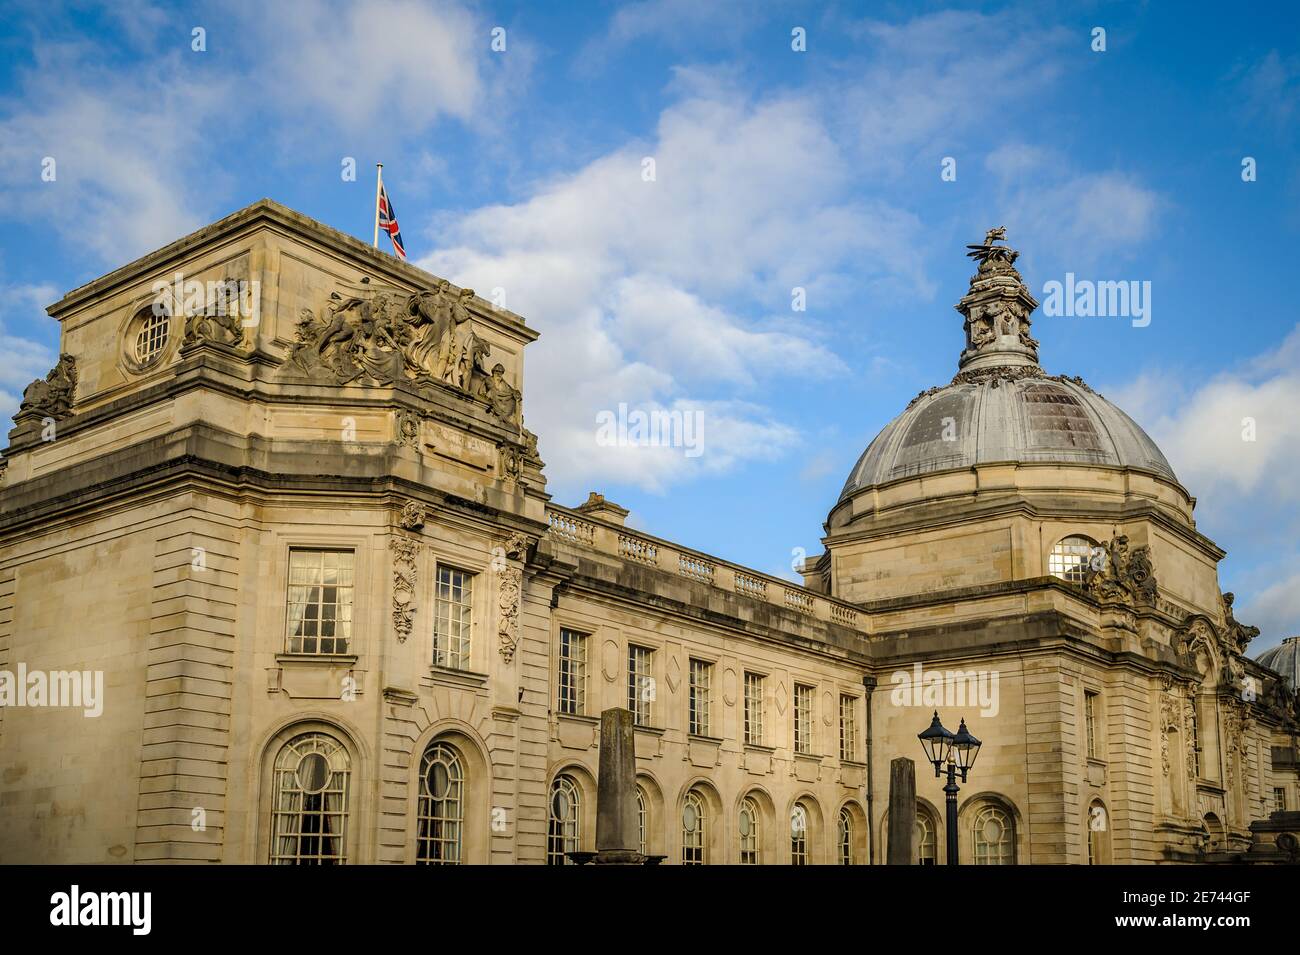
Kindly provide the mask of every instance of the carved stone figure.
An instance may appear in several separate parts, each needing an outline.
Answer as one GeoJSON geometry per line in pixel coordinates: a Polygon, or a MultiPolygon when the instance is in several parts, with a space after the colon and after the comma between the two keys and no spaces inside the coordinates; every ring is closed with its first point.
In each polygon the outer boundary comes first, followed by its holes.
{"type": "Polygon", "coordinates": [[[408,381],[423,393],[441,383],[487,404],[494,415],[511,424],[519,422],[520,394],[499,374],[490,374],[484,369],[492,348],[486,339],[476,333],[471,308],[474,291],[464,288],[453,294],[447,281],[441,279],[433,288],[408,294],[388,287],[373,287],[364,279],[360,285],[331,293],[321,318],[307,308],[299,316],[296,342],[291,346],[282,374],[342,385],[364,378],[385,385],[408,381]]]}
{"type": "Polygon", "coordinates": [[[1129,606],[1136,604],[1154,605],[1157,593],[1157,585],[1149,547],[1144,545],[1130,553],[1127,535],[1120,535],[1103,545],[1105,553],[1099,567],[1091,564],[1085,573],[1084,587],[1095,599],[1105,602],[1116,602],[1129,606]]]}
{"type": "Polygon", "coordinates": [[[423,527],[427,517],[425,505],[411,500],[404,505],[399,516],[399,526],[407,530],[418,530],[423,527]]]}
{"type": "Polygon", "coordinates": [[[504,379],[504,366],[498,363],[493,366],[491,377],[483,384],[483,396],[487,401],[491,412],[505,422],[514,424],[518,419],[520,393],[504,379]]]}
{"type": "Polygon", "coordinates": [[[18,415],[29,413],[59,419],[71,413],[77,379],[75,360],[71,354],[60,354],[59,361],[43,380],[37,379],[25,388],[18,415]]]}
{"type": "Polygon", "coordinates": [[[1226,638],[1230,647],[1238,653],[1244,653],[1249,643],[1262,631],[1257,627],[1243,625],[1236,620],[1233,614],[1232,608],[1235,597],[1232,592],[1222,593],[1222,605],[1225,622],[1226,638]]]}

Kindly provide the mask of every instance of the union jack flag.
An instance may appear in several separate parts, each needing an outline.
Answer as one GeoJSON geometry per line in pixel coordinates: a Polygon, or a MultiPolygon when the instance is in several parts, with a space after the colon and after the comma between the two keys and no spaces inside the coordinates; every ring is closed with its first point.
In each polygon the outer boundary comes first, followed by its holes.
{"type": "Polygon", "coordinates": [[[406,256],[398,222],[390,200],[387,195],[386,188],[381,182],[378,202],[379,228],[389,234],[396,254],[399,259],[405,260],[406,256]]]}

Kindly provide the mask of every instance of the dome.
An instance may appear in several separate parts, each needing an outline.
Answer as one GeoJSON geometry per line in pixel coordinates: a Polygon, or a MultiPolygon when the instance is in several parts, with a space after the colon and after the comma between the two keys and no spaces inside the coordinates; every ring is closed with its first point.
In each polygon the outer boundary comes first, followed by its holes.
{"type": "Polygon", "coordinates": [[[969,246],[967,255],[978,263],[967,293],[954,307],[965,319],[966,343],[958,363],[959,372],[950,384],[923,392],[871,442],[854,467],[842,492],[841,501],[861,489],[923,474],[996,462],[1078,464],[1140,469],[1176,483],[1177,477],[1158,447],[1132,419],[1077,378],[1047,375],[1038,364],[1038,342],[1030,335],[1030,315],[1038,306],[1015,267],[1018,251],[998,243],[1005,242],[1005,228],[990,229],[983,243],[969,246]]]}
{"type": "Polygon", "coordinates": [[[844,488],[842,498],[863,488],[921,474],[994,462],[1039,462],[1100,465],[1147,470],[1174,482],[1178,478],[1153,440],[1125,413],[1078,379],[1029,374],[1020,378],[1002,369],[959,375],[953,384],[923,393],[881,431],[858,460],[844,488]]]}
{"type": "Polygon", "coordinates": [[[1300,636],[1293,636],[1284,639],[1279,646],[1262,651],[1256,658],[1256,662],[1280,674],[1289,690],[1294,692],[1300,685],[1300,636]]]}

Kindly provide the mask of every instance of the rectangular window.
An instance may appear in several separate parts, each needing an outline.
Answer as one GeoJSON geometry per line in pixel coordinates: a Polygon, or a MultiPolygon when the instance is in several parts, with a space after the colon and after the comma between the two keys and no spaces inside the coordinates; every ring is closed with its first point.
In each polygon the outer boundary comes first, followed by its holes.
{"type": "Polygon", "coordinates": [[[710,704],[712,665],[706,662],[692,659],[690,665],[689,708],[689,734],[703,736],[710,736],[710,704]]]}
{"type": "Polygon", "coordinates": [[[1194,774],[1197,778],[1201,778],[1201,754],[1199,734],[1197,705],[1192,705],[1188,710],[1188,741],[1193,758],[1193,766],[1194,774]]]}
{"type": "Polygon", "coordinates": [[[1094,759],[1098,758],[1098,722],[1099,694],[1091,691],[1085,691],[1084,698],[1087,756],[1094,759]]]}
{"type": "Polygon", "coordinates": [[[651,725],[652,704],[655,697],[655,683],[651,673],[651,663],[652,651],[648,648],[632,645],[628,647],[628,708],[634,714],[634,724],[645,726],[651,725]]]}
{"type": "Polygon", "coordinates": [[[468,669],[470,657],[473,575],[441,564],[437,569],[437,579],[433,661],[434,665],[455,669],[468,669]]]}
{"type": "Polygon", "coordinates": [[[746,672],[744,676],[744,742],[749,745],[763,745],[763,706],[764,678],[758,674],[746,672]]]}
{"type": "Polygon", "coordinates": [[[587,635],[565,628],[561,628],[559,637],[558,710],[561,714],[580,715],[585,713],[586,666],[587,662],[587,635]]]}
{"type": "Polygon", "coordinates": [[[1273,788],[1274,806],[1274,811],[1281,812],[1286,810],[1286,793],[1285,788],[1279,787],[1273,788]]]}
{"type": "Polygon", "coordinates": [[[814,688],[807,685],[795,684],[794,693],[794,721],[795,751],[804,754],[811,754],[813,750],[812,734],[813,724],[813,710],[814,688]]]}
{"type": "Polygon", "coordinates": [[[288,613],[286,646],[289,653],[326,655],[347,653],[351,637],[354,584],[354,556],[352,551],[292,549],[289,556],[289,571],[287,601],[288,613]]]}
{"type": "Polygon", "coordinates": [[[840,758],[843,762],[857,760],[856,697],[841,694],[839,702],[840,758]]]}

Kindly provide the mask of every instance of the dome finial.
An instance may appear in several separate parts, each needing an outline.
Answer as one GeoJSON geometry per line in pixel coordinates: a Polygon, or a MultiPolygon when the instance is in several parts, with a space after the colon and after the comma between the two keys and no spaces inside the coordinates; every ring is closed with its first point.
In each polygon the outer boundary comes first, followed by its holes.
{"type": "Polygon", "coordinates": [[[968,292],[955,307],[965,318],[966,344],[959,362],[960,369],[1005,366],[1038,365],[1038,342],[1030,336],[1030,315],[1038,306],[1014,265],[1019,252],[1002,243],[1006,242],[1006,227],[1001,226],[989,229],[982,244],[969,245],[967,255],[978,263],[977,273],[971,278],[968,292]]]}

